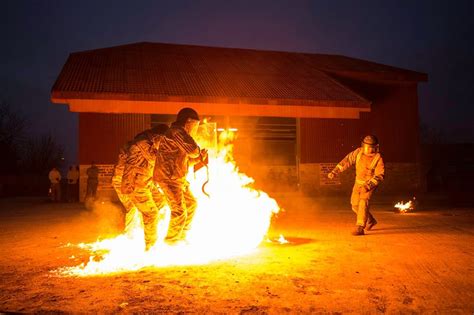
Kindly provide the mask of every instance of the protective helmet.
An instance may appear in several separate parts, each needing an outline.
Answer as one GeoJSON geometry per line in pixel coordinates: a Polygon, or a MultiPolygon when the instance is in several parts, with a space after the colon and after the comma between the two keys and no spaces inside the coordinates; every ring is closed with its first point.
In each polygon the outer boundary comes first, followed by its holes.
{"type": "Polygon", "coordinates": [[[371,156],[379,151],[379,142],[376,136],[372,135],[368,135],[364,137],[361,144],[364,154],[371,156]]]}
{"type": "Polygon", "coordinates": [[[362,141],[362,145],[366,144],[367,145],[375,146],[379,145],[379,142],[376,136],[374,135],[368,135],[364,137],[362,141]]]}
{"type": "Polygon", "coordinates": [[[187,122],[188,119],[190,119],[198,121],[200,120],[198,114],[194,109],[190,108],[183,108],[178,112],[176,121],[183,124],[187,122]]]}

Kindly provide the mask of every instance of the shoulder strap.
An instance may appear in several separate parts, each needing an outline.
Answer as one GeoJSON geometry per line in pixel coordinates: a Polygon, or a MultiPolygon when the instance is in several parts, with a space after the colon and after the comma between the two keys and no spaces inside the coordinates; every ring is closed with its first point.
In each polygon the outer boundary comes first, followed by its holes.
{"type": "Polygon", "coordinates": [[[380,158],[380,154],[378,152],[374,157],[374,159],[373,159],[371,164],[370,167],[371,170],[374,170],[380,158]]]}
{"type": "Polygon", "coordinates": [[[356,161],[356,167],[357,165],[360,160],[362,154],[362,150],[359,150],[358,154],[357,152],[356,161]]]}

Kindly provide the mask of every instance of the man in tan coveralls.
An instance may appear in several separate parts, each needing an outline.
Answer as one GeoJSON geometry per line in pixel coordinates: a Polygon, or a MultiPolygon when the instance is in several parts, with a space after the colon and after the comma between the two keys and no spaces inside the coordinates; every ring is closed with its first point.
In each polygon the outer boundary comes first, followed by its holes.
{"type": "Polygon", "coordinates": [[[207,151],[199,148],[192,136],[196,131],[199,125],[199,118],[197,112],[190,108],[184,108],[179,111],[176,120],[165,134],[159,148],[156,160],[156,166],[154,172],[154,180],[163,190],[168,204],[171,210],[171,217],[168,232],[166,239],[169,243],[175,243],[179,241],[185,240],[187,231],[189,230],[197,204],[196,200],[189,188],[189,184],[186,178],[187,173],[190,166],[198,162],[207,158],[207,151]]]}
{"type": "MultiPolygon", "coordinates": [[[[129,196],[130,200],[142,215],[144,227],[145,240],[146,250],[150,249],[155,243],[157,239],[157,224],[161,217],[159,212],[165,205],[165,200],[163,195],[160,191],[154,184],[152,180],[156,154],[162,140],[163,135],[168,128],[167,125],[161,124],[151,129],[143,132],[135,137],[128,149],[123,172],[121,187],[121,194],[129,196]]],[[[126,218],[130,221],[133,217],[126,218]]]]}
{"type": "Polygon", "coordinates": [[[369,135],[363,138],[361,147],[351,152],[328,174],[328,178],[332,179],[335,175],[344,171],[355,164],[356,172],[356,177],[351,196],[351,202],[352,210],[356,213],[357,217],[356,230],[351,234],[356,235],[364,235],[364,229],[370,230],[377,222],[369,210],[369,202],[372,195],[378,185],[383,181],[385,169],[383,160],[379,152],[379,142],[375,135],[369,135]]]}

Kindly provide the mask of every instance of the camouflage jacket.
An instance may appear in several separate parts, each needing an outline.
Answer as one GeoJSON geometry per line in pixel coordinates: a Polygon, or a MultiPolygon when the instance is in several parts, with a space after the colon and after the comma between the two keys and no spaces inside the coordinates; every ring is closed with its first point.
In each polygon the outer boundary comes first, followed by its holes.
{"type": "Polygon", "coordinates": [[[137,187],[144,187],[150,184],[152,179],[156,153],[161,141],[161,136],[148,137],[147,135],[136,139],[130,144],[126,153],[126,157],[123,172],[121,187],[121,192],[124,194],[132,193],[137,187]]]}
{"type": "Polygon", "coordinates": [[[114,167],[114,170],[112,178],[112,182],[114,187],[120,187],[121,185],[123,175],[129,148],[132,143],[133,142],[129,142],[126,144],[120,149],[118,157],[117,162],[114,167]]]}
{"type": "Polygon", "coordinates": [[[186,131],[183,127],[175,123],[173,123],[162,139],[156,158],[155,168],[153,176],[155,181],[170,180],[184,180],[187,174],[190,163],[200,157],[200,149],[195,141],[186,131]]]}

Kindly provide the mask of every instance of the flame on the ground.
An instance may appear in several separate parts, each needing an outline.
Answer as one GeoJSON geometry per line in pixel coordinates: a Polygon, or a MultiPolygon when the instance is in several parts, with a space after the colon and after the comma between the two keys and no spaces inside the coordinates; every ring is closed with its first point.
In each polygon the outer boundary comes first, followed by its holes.
{"type": "Polygon", "coordinates": [[[399,202],[393,206],[398,209],[399,209],[399,212],[404,213],[408,212],[409,210],[413,210],[413,204],[411,200],[405,203],[401,202],[399,202]]]}
{"type": "MultiPolygon", "coordinates": [[[[206,191],[211,197],[207,197],[201,190],[203,184],[207,178],[207,174],[205,168],[200,169],[195,175],[190,171],[188,178],[191,184],[191,189],[198,202],[198,206],[192,225],[185,242],[172,246],[166,244],[163,240],[166,234],[170,212],[168,208],[160,210],[166,214],[166,219],[161,221],[158,226],[159,240],[151,250],[145,251],[143,232],[140,214],[136,214],[133,228],[116,237],[88,244],[79,244],[79,247],[90,251],[91,256],[88,262],[77,266],[60,268],[58,272],[63,275],[90,275],[137,270],[145,267],[202,264],[215,260],[224,259],[248,253],[253,252],[265,237],[270,225],[272,215],[280,210],[276,201],[268,196],[265,192],[251,188],[253,179],[239,172],[232,157],[232,147],[228,144],[232,142],[233,134],[228,131],[223,131],[220,136],[221,143],[227,144],[215,150],[209,151],[209,174],[210,180],[206,187],[206,191]]],[[[279,236],[281,244],[286,241],[283,236],[279,236]]]]}
{"type": "Polygon", "coordinates": [[[288,244],[289,242],[290,241],[286,240],[282,234],[280,234],[278,241],[280,244],[288,244]]]}

